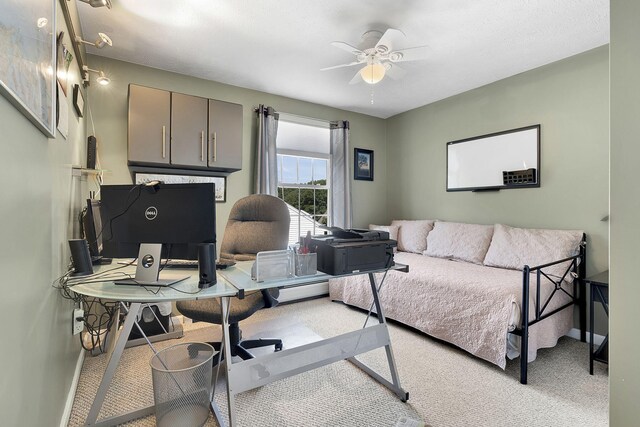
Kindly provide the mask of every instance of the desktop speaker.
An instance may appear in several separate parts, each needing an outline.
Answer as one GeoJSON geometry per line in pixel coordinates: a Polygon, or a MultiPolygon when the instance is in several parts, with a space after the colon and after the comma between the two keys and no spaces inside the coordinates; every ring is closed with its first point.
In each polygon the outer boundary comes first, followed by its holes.
{"type": "Polygon", "coordinates": [[[81,276],[93,274],[93,270],[91,258],[87,241],[83,239],[70,239],[69,243],[71,254],[73,270],[72,276],[81,276]]]}
{"type": "Polygon", "coordinates": [[[217,282],[216,275],[216,247],[214,243],[198,244],[198,256],[199,278],[199,288],[207,288],[217,282]]]}

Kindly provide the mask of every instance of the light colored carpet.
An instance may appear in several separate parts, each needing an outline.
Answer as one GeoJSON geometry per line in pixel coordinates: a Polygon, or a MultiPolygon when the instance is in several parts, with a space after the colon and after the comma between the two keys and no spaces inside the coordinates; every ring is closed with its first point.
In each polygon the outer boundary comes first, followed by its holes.
{"type": "MultiPolygon", "coordinates": [[[[519,365],[517,360],[508,362],[506,371],[450,346],[403,327],[390,324],[390,333],[402,385],[410,394],[409,402],[405,404],[348,362],[340,362],[241,394],[237,399],[238,417],[242,426],[393,426],[400,416],[419,418],[433,426],[608,426],[608,366],[596,363],[594,376],[588,374],[588,346],[570,338],[562,338],[556,348],[539,351],[538,359],[529,365],[529,384],[523,387],[518,380],[519,365]]],[[[350,331],[362,326],[365,314],[324,298],[260,311],[241,325],[246,336],[282,336],[286,346],[301,344],[305,339],[300,337],[307,328],[321,336],[327,337],[350,331]]],[[[123,412],[153,402],[149,362],[152,352],[145,346],[126,350],[100,417],[123,412]]],[[[69,426],[81,425],[87,413],[106,363],[106,356],[85,359],[69,426]]],[[[216,328],[194,324],[182,340],[173,340],[157,344],[158,349],[184,341],[205,341],[214,339],[219,333],[216,328]]],[[[360,357],[368,364],[381,372],[387,372],[384,351],[378,350],[360,357]]],[[[154,426],[154,416],[128,423],[133,426],[154,426]]],[[[211,416],[207,425],[216,426],[211,416]]],[[[308,340],[315,339],[312,332],[308,332],[308,340]]]]}

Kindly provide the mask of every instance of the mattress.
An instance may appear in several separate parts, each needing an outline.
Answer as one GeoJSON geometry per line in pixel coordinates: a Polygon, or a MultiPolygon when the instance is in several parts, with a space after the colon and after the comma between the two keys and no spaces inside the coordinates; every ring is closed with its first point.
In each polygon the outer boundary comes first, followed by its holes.
{"type": "MultiPolygon", "coordinates": [[[[519,337],[509,334],[521,321],[522,271],[497,268],[404,252],[398,252],[395,256],[395,262],[409,265],[409,273],[389,271],[380,294],[380,300],[386,317],[400,322],[455,345],[474,355],[505,369],[507,356],[512,358],[518,355],[519,337]]],[[[568,333],[573,323],[573,309],[569,307],[529,328],[529,361],[535,360],[538,348],[554,347],[559,337],[568,333]]],[[[330,299],[368,310],[373,300],[367,274],[329,280],[330,299]]],[[[571,301],[570,297],[558,290],[546,309],[546,313],[571,301]]],[[[555,289],[554,283],[542,276],[541,297],[542,306],[555,289]]],[[[534,320],[535,314],[536,278],[532,273],[530,283],[530,304],[529,319],[534,320]]],[[[563,286],[571,295],[572,285],[564,282],[563,286]]],[[[381,273],[376,275],[378,281],[383,277],[381,273]]]]}

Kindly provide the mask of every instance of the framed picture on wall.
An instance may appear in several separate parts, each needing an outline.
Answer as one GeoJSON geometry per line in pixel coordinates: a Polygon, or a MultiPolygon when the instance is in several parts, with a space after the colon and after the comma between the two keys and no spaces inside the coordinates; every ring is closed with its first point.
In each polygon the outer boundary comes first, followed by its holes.
{"type": "Polygon", "coordinates": [[[64,32],[61,31],[58,36],[56,43],[57,43],[56,72],[57,81],[59,82],[65,97],[67,96],[67,91],[69,76],[69,67],[73,58],[73,56],[64,44],[63,42],[64,36],[64,32]]]}
{"type": "Polygon", "coordinates": [[[75,84],[73,87],[73,104],[78,117],[83,117],[84,103],[84,97],[81,89],[79,85],[75,84]]]}
{"type": "Polygon", "coordinates": [[[373,181],[374,177],[374,154],[373,150],[369,150],[365,149],[355,148],[354,151],[354,180],[362,180],[373,181]]]}
{"type": "Polygon", "coordinates": [[[56,55],[55,12],[56,0],[32,0],[2,2],[2,13],[0,13],[0,43],[2,50],[0,57],[0,93],[5,97],[46,136],[54,138],[56,125],[55,115],[56,67],[55,59],[56,55]]]}
{"type": "Polygon", "coordinates": [[[146,183],[152,181],[161,181],[167,184],[207,183],[215,183],[215,202],[226,202],[226,177],[218,177],[194,175],[179,175],[167,174],[145,173],[135,173],[135,183],[138,184],[146,183]]]}

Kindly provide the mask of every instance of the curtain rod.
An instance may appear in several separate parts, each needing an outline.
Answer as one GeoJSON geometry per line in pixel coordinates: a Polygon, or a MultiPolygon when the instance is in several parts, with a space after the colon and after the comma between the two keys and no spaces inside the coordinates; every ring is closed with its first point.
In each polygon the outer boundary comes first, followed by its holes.
{"type": "MultiPolygon", "coordinates": [[[[302,119],[302,121],[308,121],[313,123],[304,123],[306,124],[324,128],[329,126],[336,121],[334,121],[305,116],[286,112],[278,111],[277,114],[284,116],[285,121],[287,117],[294,119],[302,119]]],[[[259,111],[259,107],[256,107],[252,110],[256,113],[260,112],[259,111]]]]}
{"type": "MultiPolygon", "coordinates": [[[[331,120],[321,119],[313,117],[305,116],[297,114],[280,111],[277,112],[280,114],[305,119],[317,121],[321,121],[323,122],[330,123],[333,121],[331,120]]],[[[259,112],[259,107],[254,107],[253,110],[255,113],[259,112]]]]}

